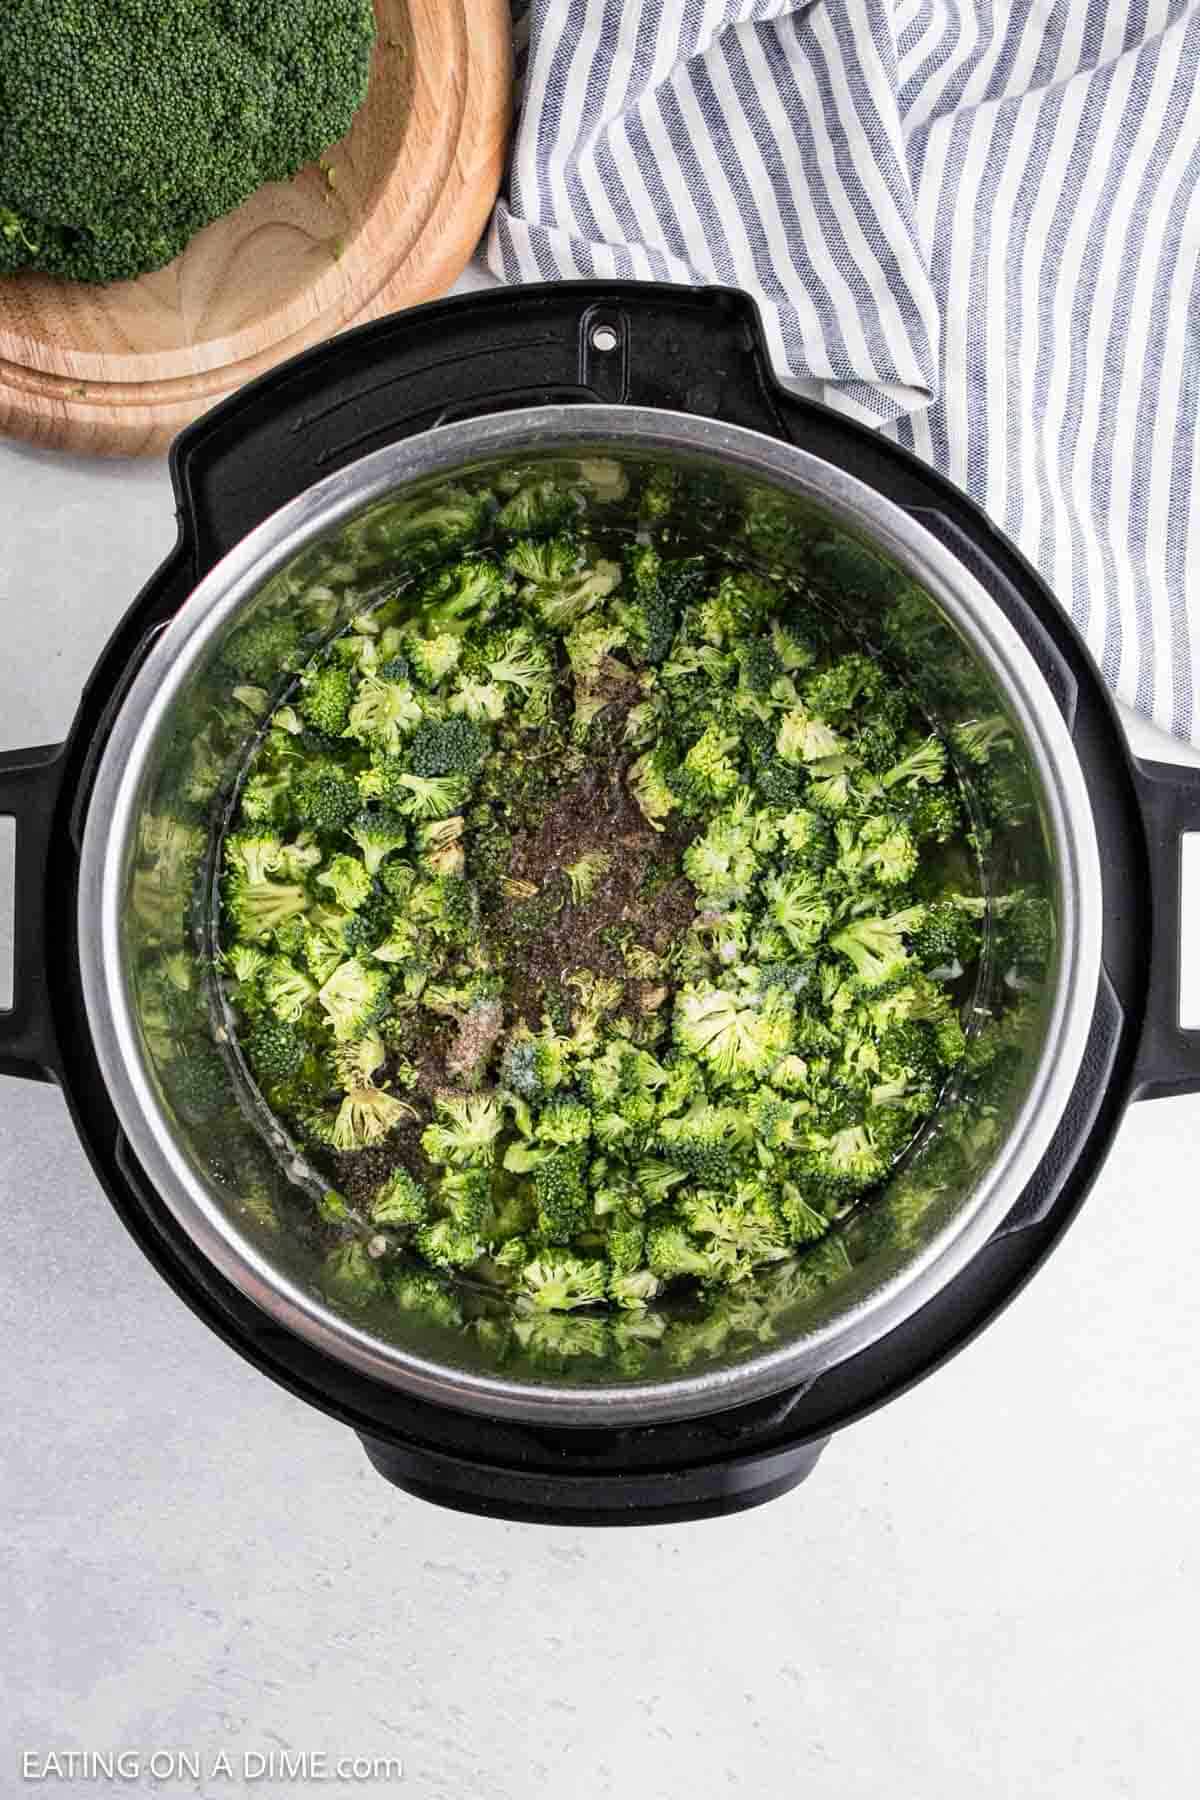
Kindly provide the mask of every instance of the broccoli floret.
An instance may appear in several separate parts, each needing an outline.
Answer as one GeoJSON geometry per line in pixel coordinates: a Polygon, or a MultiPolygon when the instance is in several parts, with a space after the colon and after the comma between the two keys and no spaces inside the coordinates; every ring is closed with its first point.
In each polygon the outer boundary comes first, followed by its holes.
{"type": "Polygon", "coordinates": [[[759,1181],[739,1181],[730,1193],[704,1189],[681,1199],[678,1211],[689,1232],[707,1247],[715,1273],[734,1281],[749,1274],[755,1265],[777,1261],[788,1254],[790,1245],[784,1220],[759,1181]]]}
{"type": "Polygon", "coordinates": [[[333,664],[320,664],[307,670],[301,680],[297,707],[305,722],[315,730],[331,738],[339,737],[347,727],[353,690],[353,680],[349,669],[333,664]]]}
{"type": "Polygon", "coordinates": [[[238,935],[252,942],[262,942],[287,921],[304,912],[309,904],[308,894],[303,887],[266,880],[252,881],[243,875],[235,875],[227,880],[225,887],[226,904],[238,935]]]}
{"type": "Polygon", "coordinates": [[[401,559],[414,568],[424,568],[463,545],[475,541],[486,530],[493,506],[493,497],[488,489],[469,490],[460,484],[447,483],[417,499],[384,500],[348,526],[343,539],[364,568],[385,564],[394,569],[401,559]]]}
{"type": "Polygon", "coordinates": [[[605,1247],[612,1275],[619,1278],[629,1276],[644,1266],[645,1257],[646,1229],[643,1221],[633,1215],[617,1215],[610,1224],[605,1241],[605,1247]]]}
{"type": "Polygon", "coordinates": [[[704,559],[665,559],[652,544],[638,543],[627,548],[624,561],[626,599],[617,605],[617,614],[639,659],[654,666],[662,663],[670,651],[681,616],[704,577],[704,559]]]}
{"type": "Polygon", "coordinates": [[[384,1292],[384,1280],[377,1263],[364,1243],[350,1242],[330,1252],[322,1266],[321,1277],[326,1290],[345,1305],[362,1308],[384,1292]]]}
{"type": "Polygon", "coordinates": [[[316,994],[316,985],[284,956],[277,956],[265,962],[261,976],[262,990],[266,1003],[276,1017],[290,1024],[298,1022],[307,1006],[316,994]]]}
{"type": "Polygon", "coordinates": [[[1018,893],[997,907],[995,962],[1013,984],[1042,976],[1049,965],[1056,942],[1056,922],[1053,904],[1046,896],[1018,893]]]}
{"type": "Polygon", "coordinates": [[[411,636],[405,639],[409,659],[414,673],[427,689],[436,688],[456,667],[462,654],[463,642],[461,637],[452,633],[442,632],[427,637],[411,636]]]}
{"type": "Polygon", "coordinates": [[[878,988],[904,974],[911,962],[904,937],[914,932],[924,923],[925,908],[916,906],[886,918],[875,916],[858,918],[830,937],[830,946],[848,958],[862,987],[869,989],[878,988]]]}
{"type": "Polygon", "coordinates": [[[31,267],[85,283],[130,279],[172,261],[202,227],[237,207],[266,182],[286,181],[345,135],[366,95],[376,28],[371,0],[296,0],[270,7],[230,0],[218,8],[180,0],[113,0],[101,7],[88,0],[56,0],[55,6],[22,5],[6,16],[0,87],[0,159],[3,217],[15,223],[0,230],[0,275],[31,267]]]}
{"type": "Polygon", "coordinates": [[[423,1258],[437,1269],[465,1269],[476,1263],[485,1252],[485,1246],[480,1238],[451,1218],[446,1217],[419,1229],[416,1234],[416,1247],[423,1258]]]}
{"type": "Polygon", "coordinates": [[[880,665],[861,653],[851,653],[841,657],[828,668],[808,677],[803,686],[802,696],[805,708],[824,719],[841,721],[874,707],[879,700],[885,679],[880,665]]]}
{"type": "Polygon", "coordinates": [[[695,839],[684,853],[683,866],[688,879],[708,904],[722,908],[743,899],[750,893],[759,868],[760,858],[753,845],[753,823],[723,812],[711,821],[704,835],[695,839]]]}
{"type": "Polygon", "coordinates": [[[312,842],[309,833],[301,833],[294,841],[282,843],[279,852],[279,872],[286,880],[298,882],[305,880],[309,874],[323,860],[319,846],[312,842]]]}
{"type": "Polygon", "coordinates": [[[287,613],[263,611],[231,635],[222,650],[222,662],[235,682],[250,682],[270,690],[295,662],[300,633],[295,620],[287,613]]]}
{"type": "Polygon", "coordinates": [[[536,1133],[538,1140],[563,1148],[587,1142],[591,1135],[591,1116],[587,1107],[579,1101],[565,1098],[557,1098],[550,1101],[541,1112],[537,1122],[536,1133]]]}
{"type": "Polygon", "coordinates": [[[717,1185],[732,1182],[737,1169],[738,1149],[742,1136],[738,1118],[732,1109],[702,1104],[679,1118],[664,1119],[660,1125],[660,1154],[665,1164],[682,1170],[691,1179],[704,1185],[717,1185]]]}
{"type": "Polygon", "coordinates": [[[387,771],[382,780],[380,792],[392,809],[419,819],[436,820],[445,818],[457,812],[468,796],[470,783],[466,776],[425,777],[406,771],[397,759],[392,759],[395,766],[387,771]]]}
{"type": "Polygon", "coordinates": [[[244,820],[259,826],[275,825],[286,821],[291,811],[291,789],[287,774],[280,772],[257,771],[250,776],[242,790],[240,808],[244,820]]]}
{"type": "Polygon", "coordinates": [[[360,810],[361,802],[356,782],[351,775],[335,763],[313,762],[298,775],[291,787],[291,800],[295,815],[302,827],[313,832],[334,835],[342,833],[351,823],[360,810]]]}
{"type": "Polygon", "coordinates": [[[572,1147],[553,1153],[538,1164],[533,1173],[534,1190],[537,1209],[537,1229],[540,1240],[547,1243],[566,1244],[585,1226],[593,1211],[584,1178],[587,1161],[586,1149],[577,1144],[572,1147]]]}
{"type": "Polygon", "coordinates": [[[517,1303],[524,1309],[535,1312],[569,1310],[603,1300],[606,1292],[606,1271],[603,1263],[571,1255],[544,1253],[524,1266],[517,1303]]]}
{"type": "Polygon", "coordinates": [[[823,759],[836,756],[842,749],[842,740],[823,718],[797,706],[785,714],[778,727],[776,739],[776,752],[784,762],[793,765],[818,763],[823,759]]]}
{"type": "Polygon", "coordinates": [[[820,881],[815,875],[799,870],[768,878],[762,883],[762,891],[768,917],[783,933],[793,950],[810,951],[819,943],[831,920],[832,910],[824,896],[820,881]]]}
{"type": "Polygon", "coordinates": [[[419,725],[424,715],[413,691],[406,681],[387,679],[381,673],[364,676],[348,707],[342,734],[372,749],[390,753],[397,752],[406,736],[419,725]]]}
{"type": "Polygon", "coordinates": [[[1002,715],[995,714],[961,723],[954,728],[952,735],[955,747],[967,762],[976,765],[986,764],[995,749],[1010,750],[1013,746],[1012,725],[1002,715]]]}
{"type": "Polygon", "coordinates": [[[716,1077],[727,1081],[759,1075],[775,1060],[786,1054],[790,1046],[791,1029],[787,1015],[758,1006],[743,1004],[737,993],[729,990],[684,988],[676,998],[674,1013],[674,1033],[682,1050],[703,1060],[716,1077]]]}
{"type": "Polygon", "coordinates": [[[656,1225],[648,1234],[646,1242],[646,1261],[652,1272],[666,1282],[689,1277],[704,1280],[717,1272],[712,1252],[691,1236],[683,1223],[676,1221],[656,1225]]]}
{"type": "Polygon", "coordinates": [[[600,881],[612,863],[612,858],[608,853],[591,850],[574,863],[565,866],[563,872],[567,879],[573,903],[577,905],[585,905],[592,897],[600,881]]]}
{"type": "Polygon", "coordinates": [[[250,883],[259,884],[268,880],[272,874],[279,870],[283,859],[283,843],[278,834],[261,828],[252,832],[235,833],[226,839],[224,853],[226,866],[235,876],[239,874],[250,883]]]}
{"type": "Polygon", "coordinates": [[[468,559],[438,573],[427,587],[422,597],[422,624],[427,637],[436,637],[444,632],[490,621],[510,590],[504,575],[492,562],[468,559]]]}
{"type": "Polygon", "coordinates": [[[629,787],[644,818],[657,832],[663,829],[663,821],[678,804],[676,794],[671,784],[672,767],[657,747],[637,759],[630,769],[627,778],[629,787]]]}
{"type": "Polygon", "coordinates": [[[631,1311],[645,1309],[661,1290],[662,1282],[650,1269],[644,1268],[621,1275],[610,1274],[607,1287],[608,1298],[618,1307],[631,1311]]]}
{"type": "Polygon", "coordinates": [[[911,833],[903,821],[884,815],[876,815],[857,820],[839,819],[835,827],[838,873],[848,884],[865,887],[873,883],[882,887],[901,886],[911,881],[916,872],[919,860],[917,848],[911,833]]]}
{"type": "Polygon", "coordinates": [[[412,920],[439,940],[455,944],[468,944],[475,933],[477,921],[477,898],[470,883],[453,875],[437,875],[416,884],[408,895],[407,906],[412,920]]]}
{"type": "Polygon", "coordinates": [[[719,648],[742,643],[753,638],[765,617],[777,602],[779,595],[775,585],[747,572],[726,573],[720,581],[715,593],[700,602],[696,609],[695,630],[704,641],[719,648]]]}
{"type": "Polygon", "coordinates": [[[834,859],[835,847],[829,821],[819,813],[803,808],[788,811],[780,820],[780,839],[784,861],[789,868],[818,876],[822,875],[834,859]]]}
{"type": "Polygon", "coordinates": [[[841,1129],[824,1139],[814,1134],[809,1137],[804,1160],[806,1183],[819,1190],[825,1187],[831,1195],[843,1198],[863,1192],[879,1180],[886,1171],[886,1163],[864,1126],[858,1125],[841,1129]]]}
{"type": "Polygon", "coordinates": [[[498,513],[496,522],[500,532],[522,536],[529,534],[547,534],[560,531],[578,518],[581,506],[580,496],[575,488],[556,478],[541,478],[527,481],[507,500],[498,513]]]}
{"type": "Polygon", "coordinates": [[[961,831],[962,824],[960,807],[955,793],[945,787],[926,787],[912,790],[905,815],[909,829],[918,844],[929,841],[939,844],[946,844],[961,831]]]}
{"type": "Polygon", "coordinates": [[[490,1171],[486,1167],[472,1166],[445,1174],[438,1186],[438,1200],[448,1216],[461,1228],[483,1235],[490,1235],[486,1229],[492,1220],[492,1179],[490,1171]]]}
{"type": "Polygon", "coordinates": [[[382,1016],[388,1003],[389,979],[385,970],[365,967],[358,959],[348,959],[337,966],[318,991],[318,1000],[328,1017],[336,1040],[340,1043],[352,1042],[366,1033],[382,1016]]]}
{"type": "Polygon", "coordinates": [[[927,908],[924,920],[910,938],[912,954],[924,970],[946,980],[956,977],[975,959],[980,944],[978,924],[967,908],[957,905],[952,899],[932,903],[927,908]]]}
{"type": "Polygon", "coordinates": [[[901,785],[912,786],[920,782],[936,785],[944,779],[947,765],[945,745],[939,738],[931,735],[919,743],[879,778],[885,790],[901,785]]]}
{"type": "Polygon", "coordinates": [[[755,792],[763,805],[783,810],[790,810],[799,807],[806,787],[802,769],[787,762],[774,750],[774,737],[770,737],[770,752],[761,756],[755,763],[755,792]]]}
{"type": "Polygon", "coordinates": [[[809,780],[806,795],[809,804],[823,814],[838,815],[850,805],[862,767],[858,759],[846,752],[821,758],[808,765],[809,780]]]}
{"type": "Polygon", "coordinates": [[[529,1101],[540,1101],[561,1084],[565,1073],[565,1063],[561,1043],[550,1033],[535,1035],[525,1026],[518,1026],[508,1039],[501,1059],[500,1070],[501,1086],[529,1101]]]}
{"type": "Polygon", "coordinates": [[[453,714],[460,714],[470,720],[494,723],[503,717],[507,704],[507,695],[505,689],[497,683],[480,681],[468,676],[462,676],[448,702],[449,711],[453,714]]]}
{"type": "Polygon", "coordinates": [[[385,859],[404,848],[408,838],[408,830],[405,820],[397,813],[388,809],[372,810],[368,808],[362,811],[347,828],[347,834],[359,847],[367,874],[373,878],[378,874],[385,859]]]}
{"type": "Polygon", "coordinates": [[[435,1099],[440,1118],[425,1129],[421,1142],[426,1154],[432,1162],[456,1167],[490,1165],[495,1158],[497,1141],[503,1125],[501,1110],[493,1097],[441,1094],[435,1099]]]}
{"type": "Polygon", "coordinates": [[[737,644],[736,651],[742,681],[750,693],[760,698],[769,696],[774,685],[785,673],[783,663],[770,637],[761,635],[737,644]]]}
{"type": "Polygon", "coordinates": [[[367,1082],[350,1089],[342,1102],[331,1134],[331,1146],[340,1152],[353,1152],[380,1144],[404,1119],[413,1117],[413,1107],[367,1082]]]}
{"type": "Polygon", "coordinates": [[[424,779],[452,776],[469,778],[474,775],[489,748],[487,736],[474,721],[463,717],[452,717],[444,720],[424,722],[414,733],[407,747],[404,760],[409,772],[424,779]]]}
{"type": "Polygon", "coordinates": [[[463,1324],[463,1310],[457,1298],[437,1279],[431,1275],[414,1270],[404,1270],[391,1281],[390,1292],[400,1309],[435,1325],[450,1329],[458,1329],[463,1324]]]}
{"type": "Polygon", "coordinates": [[[279,1018],[263,1018],[256,1023],[245,1039],[246,1054],[256,1077],[263,1083],[284,1082],[297,1073],[303,1064],[305,1052],[303,1042],[292,1025],[279,1018]]]}
{"type": "Polygon", "coordinates": [[[681,809],[686,815],[693,816],[730,795],[739,785],[738,769],[732,755],[738,748],[738,737],[723,732],[715,725],[710,725],[688,751],[681,766],[667,778],[668,786],[677,795],[681,809]]]}
{"type": "Polygon", "coordinates": [[[559,587],[568,583],[577,573],[582,563],[582,555],[576,540],[564,534],[545,541],[524,538],[510,546],[507,555],[507,566],[514,577],[534,589],[559,587]]]}
{"type": "Polygon", "coordinates": [[[234,944],[224,956],[224,962],[237,986],[238,1004],[244,1007],[246,995],[256,991],[271,961],[267,952],[251,945],[234,944]]]}
{"type": "Polygon", "coordinates": [[[828,1221],[823,1213],[806,1199],[796,1183],[784,1182],[781,1186],[776,1204],[780,1219],[791,1243],[795,1245],[810,1243],[822,1237],[828,1229],[828,1221]]]}
{"type": "Polygon", "coordinates": [[[329,889],[337,906],[351,913],[364,904],[372,890],[371,877],[362,862],[347,853],[333,857],[329,864],[316,878],[317,885],[329,889]]]}
{"type": "Polygon", "coordinates": [[[205,1123],[218,1116],[230,1103],[230,1087],[228,1071],[219,1053],[209,1044],[192,1044],[169,1065],[164,1074],[164,1085],[172,1103],[192,1122],[205,1123]]]}
{"type": "Polygon", "coordinates": [[[579,547],[573,540],[559,537],[545,542],[525,540],[511,546],[507,562],[514,575],[525,584],[524,594],[534,604],[544,624],[556,632],[564,630],[593,609],[617,587],[621,572],[617,565],[602,560],[593,565],[587,563],[579,547]]]}
{"type": "Polygon", "coordinates": [[[523,628],[488,637],[479,647],[477,658],[471,658],[471,670],[487,680],[488,685],[515,690],[519,696],[529,696],[543,689],[552,681],[554,671],[546,645],[537,639],[529,629],[523,628]]]}

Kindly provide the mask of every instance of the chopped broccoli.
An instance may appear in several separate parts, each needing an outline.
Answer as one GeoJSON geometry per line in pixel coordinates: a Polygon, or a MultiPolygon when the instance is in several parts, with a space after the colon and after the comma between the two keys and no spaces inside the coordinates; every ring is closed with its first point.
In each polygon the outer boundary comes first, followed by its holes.
{"type": "MultiPolygon", "coordinates": [[[[623,472],[571,464],[547,481],[533,465],[497,482],[495,498],[448,491],[444,504],[386,508],[351,530],[377,563],[414,539],[442,563],[411,566],[409,584],[356,616],[302,674],[289,718],[269,714],[224,850],[222,965],[240,1039],[265,1094],[333,1185],[353,1157],[355,1203],[320,1212],[327,1230],[371,1229],[368,1291],[380,1298],[379,1258],[410,1258],[418,1270],[383,1278],[400,1306],[499,1355],[522,1352],[551,1366],[603,1355],[630,1376],[766,1342],[791,1308],[845,1270],[833,1233],[890,1176],[953,1081],[996,1095],[1020,1064],[1020,1046],[965,1038],[957,998],[987,944],[1016,1012],[1053,951],[1054,915],[1033,884],[987,903],[962,888],[973,857],[956,772],[969,762],[975,815],[996,829],[1015,758],[1003,731],[987,719],[943,744],[912,694],[781,575],[792,511],[758,507],[743,524],[764,559],[756,574],[686,551],[687,534],[655,526],[633,542],[580,525],[589,492],[617,495],[623,472]]],[[[251,643],[227,663],[229,684],[259,716],[289,670],[251,643]]],[[[147,985],[147,1030],[177,1068],[180,999],[165,967],[147,985]]],[[[172,862],[167,832],[148,843],[144,887],[172,862]]],[[[224,738],[210,735],[202,754],[219,765],[224,738]]],[[[690,482],[667,484],[697,501],[710,490],[690,482]]],[[[986,1119],[970,1153],[987,1151],[986,1119]]]]}

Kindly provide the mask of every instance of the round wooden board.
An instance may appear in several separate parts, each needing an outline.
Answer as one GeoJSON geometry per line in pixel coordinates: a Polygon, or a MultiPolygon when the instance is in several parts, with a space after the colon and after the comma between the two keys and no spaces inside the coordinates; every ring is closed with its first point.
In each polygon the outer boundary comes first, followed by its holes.
{"type": "Polygon", "coordinates": [[[473,253],[495,200],[504,166],[511,107],[512,63],[510,0],[375,0],[380,30],[368,98],[346,139],[292,182],[264,187],[239,210],[202,231],[172,265],[133,282],[94,287],[31,275],[0,278],[0,433],[99,456],[160,453],[182,427],[259,373],[340,330],[436,296],[450,287],[473,253]]]}

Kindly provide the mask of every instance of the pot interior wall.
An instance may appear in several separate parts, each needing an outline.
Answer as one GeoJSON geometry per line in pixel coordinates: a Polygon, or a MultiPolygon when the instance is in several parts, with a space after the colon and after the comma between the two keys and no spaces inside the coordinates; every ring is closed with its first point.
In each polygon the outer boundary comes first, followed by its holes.
{"type": "MultiPolygon", "coordinates": [[[[730,1365],[819,1331],[930,1253],[977,1187],[1021,1106],[1041,1048],[1044,1011],[1037,990],[1014,996],[1012,973],[992,951],[995,899],[1017,892],[1055,904],[1055,887],[1038,782],[1014,727],[1001,778],[975,774],[956,746],[956,726],[1007,712],[1004,694],[934,600],[905,572],[811,501],[692,455],[647,462],[597,446],[593,455],[524,454],[520,469],[496,460],[379,499],[279,569],[217,636],[159,732],[143,788],[136,849],[127,869],[124,952],[147,1068],[180,1146],[229,1228],[324,1307],[384,1345],[452,1370],[471,1369],[530,1384],[658,1383],[730,1365]],[[965,860],[960,877],[989,901],[985,955],[961,996],[970,1054],[930,1124],[883,1189],[857,1206],[825,1239],[732,1292],[612,1318],[591,1313],[523,1320],[484,1307],[471,1289],[448,1284],[441,1303],[413,1310],[398,1279],[368,1295],[341,1282],[345,1247],[372,1235],[365,1218],[328,1216],[323,1176],[262,1108],[230,1039],[228,1010],[213,966],[217,845],[256,737],[261,709],[282,697],[295,676],[282,671],[267,701],[231,676],[232,641],[272,620],[295,665],[370,604],[489,534],[495,497],[549,478],[574,489],[588,527],[622,535],[639,531],[650,503],[679,546],[788,579],[909,680],[955,758],[982,856],[965,860]]],[[[1043,976],[1047,999],[1056,985],[1053,965],[1043,976]]]]}

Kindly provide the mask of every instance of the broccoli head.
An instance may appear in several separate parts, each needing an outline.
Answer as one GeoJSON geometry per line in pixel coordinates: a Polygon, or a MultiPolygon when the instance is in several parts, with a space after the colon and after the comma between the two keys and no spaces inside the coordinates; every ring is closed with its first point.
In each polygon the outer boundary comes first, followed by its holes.
{"type": "Polygon", "coordinates": [[[287,180],[345,135],[366,95],[376,27],[372,0],[293,0],[267,6],[244,0],[198,5],[192,0],[67,0],[22,0],[6,14],[0,86],[0,219],[12,218],[16,229],[0,229],[0,275],[29,267],[86,283],[130,279],[173,260],[202,227],[237,207],[266,182],[287,180]]]}

